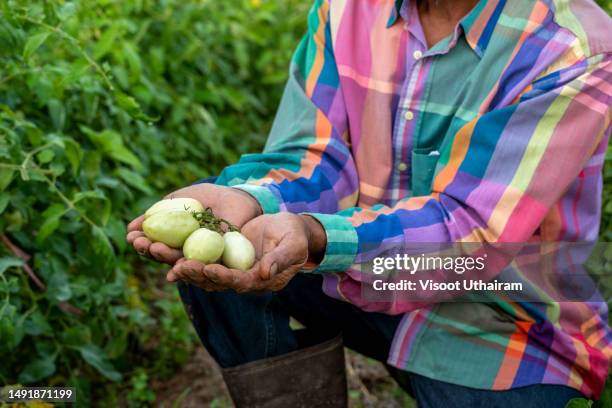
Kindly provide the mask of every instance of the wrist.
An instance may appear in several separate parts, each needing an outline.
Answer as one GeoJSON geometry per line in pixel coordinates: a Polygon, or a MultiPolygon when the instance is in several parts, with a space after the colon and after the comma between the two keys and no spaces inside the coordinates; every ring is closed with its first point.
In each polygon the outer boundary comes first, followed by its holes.
{"type": "Polygon", "coordinates": [[[302,214],[300,216],[304,222],[307,231],[308,243],[309,262],[320,263],[324,257],[327,244],[327,236],[324,228],[318,220],[311,216],[302,214]]]}

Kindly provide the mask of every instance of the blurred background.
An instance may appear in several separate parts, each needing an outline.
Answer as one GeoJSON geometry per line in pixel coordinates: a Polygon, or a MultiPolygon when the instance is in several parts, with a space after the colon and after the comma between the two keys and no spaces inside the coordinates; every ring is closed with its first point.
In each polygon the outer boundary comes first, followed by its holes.
{"type": "MultiPolygon", "coordinates": [[[[0,384],[77,386],[80,406],[172,407],[191,406],[231,407],[218,372],[198,342],[173,286],[165,284],[163,268],[137,256],[125,246],[125,224],[165,193],[217,172],[246,152],[258,151],[262,147],[282,91],[291,54],[304,31],[310,0],[80,0],[0,0],[0,384]]],[[[412,406],[410,399],[397,388],[379,364],[348,352],[349,395],[353,407],[412,406]]],[[[601,240],[612,241],[612,149],[607,153],[605,184],[601,240]]],[[[612,1],[598,2],[611,13],[612,1]]],[[[612,402],[612,383],[606,393],[612,402]]]]}

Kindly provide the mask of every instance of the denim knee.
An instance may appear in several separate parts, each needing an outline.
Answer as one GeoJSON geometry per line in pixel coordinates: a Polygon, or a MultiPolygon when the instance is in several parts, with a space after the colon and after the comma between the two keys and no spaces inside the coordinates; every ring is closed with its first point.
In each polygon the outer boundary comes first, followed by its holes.
{"type": "Polygon", "coordinates": [[[187,313],[200,339],[207,350],[222,367],[231,367],[260,359],[285,353],[297,349],[297,342],[289,327],[289,315],[272,293],[260,294],[239,294],[232,292],[208,292],[189,284],[179,282],[178,289],[187,313]]]}

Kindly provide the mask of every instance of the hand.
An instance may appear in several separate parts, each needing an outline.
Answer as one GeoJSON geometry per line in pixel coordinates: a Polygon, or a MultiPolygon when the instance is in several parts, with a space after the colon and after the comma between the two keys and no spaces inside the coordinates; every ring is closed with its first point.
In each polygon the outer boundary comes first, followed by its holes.
{"type": "MultiPolygon", "coordinates": [[[[258,202],[249,194],[238,189],[211,184],[199,184],[186,187],[169,194],[165,198],[173,198],[185,197],[197,199],[205,208],[210,207],[216,216],[224,219],[238,227],[242,227],[245,223],[261,214],[262,210],[258,202]]],[[[142,230],[142,224],[144,220],[144,214],[131,221],[127,228],[127,241],[142,255],[164,263],[173,264],[183,256],[181,250],[171,248],[160,242],[153,243],[147,238],[142,230]]]]}
{"type": "Polygon", "coordinates": [[[324,229],[314,218],[288,213],[280,213],[272,215],[262,215],[246,223],[241,232],[254,244],[257,262],[248,272],[228,268],[222,265],[216,264],[205,265],[197,261],[182,259],[167,273],[167,280],[171,282],[182,280],[210,291],[233,290],[237,292],[246,292],[270,290],[275,291],[282,289],[304,266],[308,260],[316,262],[324,252],[326,244],[326,238],[324,229]]]}

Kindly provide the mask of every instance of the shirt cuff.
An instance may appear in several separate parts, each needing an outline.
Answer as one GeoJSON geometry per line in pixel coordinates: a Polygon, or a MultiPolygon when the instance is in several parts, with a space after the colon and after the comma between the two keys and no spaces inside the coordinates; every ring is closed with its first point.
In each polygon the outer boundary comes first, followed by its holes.
{"type": "Polygon", "coordinates": [[[324,257],[320,264],[314,269],[303,271],[313,273],[336,272],[344,272],[353,264],[357,253],[358,245],[358,236],[356,230],[347,218],[339,215],[330,214],[308,213],[303,213],[316,219],[323,227],[326,233],[327,243],[324,257]]]}
{"type": "Polygon", "coordinates": [[[279,201],[272,191],[265,187],[257,185],[249,184],[240,184],[231,186],[232,188],[236,188],[246,192],[255,198],[259,203],[261,207],[264,214],[272,214],[280,212],[280,206],[279,201]]]}

